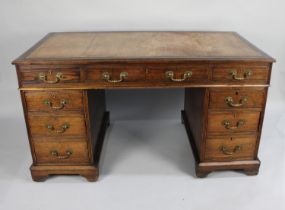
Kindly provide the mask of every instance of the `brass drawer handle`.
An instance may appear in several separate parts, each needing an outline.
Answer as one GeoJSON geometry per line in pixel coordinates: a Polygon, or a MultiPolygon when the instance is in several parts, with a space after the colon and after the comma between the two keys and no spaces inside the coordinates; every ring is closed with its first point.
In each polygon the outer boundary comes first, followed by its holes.
{"type": "Polygon", "coordinates": [[[65,155],[60,155],[58,151],[56,150],[52,150],[50,153],[52,156],[58,159],[66,159],[70,158],[72,154],[73,154],[71,150],[66,150],[65,155]]]}
{"type": "Polygon", "coordinates": [[[58,106],[53,106],[53,104],[49,99],[45,99],[44,101],[43,99],[43,104],[44,104],[51,108],[52,109],[57,110],[62,109],[66,106],[65,105],[69,103],[69,101],[65,99],[60,100],[60,105],[58,106]]]}
{"type": "Polygon", "coordinates": [[[128,73],[126,72],[121,72],[120,75],[120,79],[117,80],[113,79],[115,80],[110,79],[111,76],[110,75],[108,72],[104,72],[102,75],[102,79],[103,79],[108,82],[111,83],[118,83],[124,81],[124,79],[128,77],[128,73]]]}
{"type": "Polygon", "coordinates": [[[248,97],[245,96],[240,99],[239,102],[240,103],[234,103],[233,98],[229,96],[225,98],[225,101],[229,106],[234,107],[240,107],[244,105],[248,100],[248,97]]]}
{"type": "Polygon", "coordinates": [[[179,79],[180,78],[174,78],[174,72],[172,71],[167,71],[166,73],[165,71],[165,76],[166,78],[171,80],[172,81],[177,82],[181,82],[186,80],[186,79],[191,77],[192,76],[192,72],[191,71],[187,71],[183,74],[183,78],[179,79]]]}
{"type": "MultiPolygon", "coordinates": [[[[63,74],[59,72],[57,74],[56,72],[55,79],[56,80],[48,80],[47,75],[44,73],[39,73],[39,80],[43,81],[45,83],[50,84],[54,84],[60,82],[63,78],[63,74]]],[[[50,76],[52,72],[50,70],[49,72],[50,76]]]]}
{"type": "Polygon", "coordinates": [[[240,145],[236,145],[238,146],[235,146],[233,150],[228,149],[226,146],[221,146],[220,149],[221,150],[223,154],[228,155],[232,155],[241,150],[242,148],[242,146],[240,145]]]}
{"type": "Polygon", "coordinates": [[[239,128],[244,125],[245,125],[245,120],[238,120],[236,124],[236,126],[232,126],[230,122],[231,121],[225,120],[222,122],[222,126],[223,124],[225,128],[230,130],[234,130],[239,128]]]}
{"type": "Polygon", "coordinates": [[[248,78],[252,75],[252,71],[250,70],[246,70],[243,75],[243,77],[241,77],[237,76],[237,72],[236,70],[232,70],[231,69],[230,74],[234,80],[238,80],[238,81],[247,79],[248,78]]]}
{"type": "Polygon", "coordinates": [[[62,128],[58,129],[55,129],[53,125],[50,124],[46,125],[46,127],[50,132],[59,133],[63,133],[71,126],[69,124],[65,123],[60,127],[62,128]]]}

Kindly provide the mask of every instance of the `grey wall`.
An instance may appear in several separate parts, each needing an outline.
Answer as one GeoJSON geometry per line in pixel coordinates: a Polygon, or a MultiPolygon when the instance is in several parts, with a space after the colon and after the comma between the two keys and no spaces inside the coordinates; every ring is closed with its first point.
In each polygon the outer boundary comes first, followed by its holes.
{"type": "Polygon", "coordinates": [[[159,119],[176,119],[180,118],[181,109],[183,109],[184,101],[184,89],[151,89],[143,90],[139,90],[108,90],[106,95],[107,101],[107,107],[110,112],[111,110],[111,120],[144,120],[149,119],[154,120],[159,119]]]}
{"type": "MultiPolygon", "coordinates": [[[[142,1],[132,0],[106,0],[102,1],[96,0],[12,0],[0,0],[0,73],[1,115],[8,115],[23,116],[17,92],[17,83],[14,68],[10,63],[14,59],[49,32],[56,31],[98,31],[121,30],[225,30],[236,31],[277,59],[277,63],[274,67],[269,103],[279,103],[284,93],[283,81],[285,73],[285,38],[284,27],[285,17],[283,0],[253,0],[249,1],[243,0],[230,1],[226,0],[203,0],[199,1],[191,0],[146,0],[142,1]]],[[[108,106],[116,119],[133,118],[143,119],[148,118],[178,118],[183,101],[183,94],[181,90],[173,90],[169,92],[162,90],[152,90],[120,91],[108,92],[108,106]],[[124,109],[131,110],[127,115],[120,112],[124,109]]]]}

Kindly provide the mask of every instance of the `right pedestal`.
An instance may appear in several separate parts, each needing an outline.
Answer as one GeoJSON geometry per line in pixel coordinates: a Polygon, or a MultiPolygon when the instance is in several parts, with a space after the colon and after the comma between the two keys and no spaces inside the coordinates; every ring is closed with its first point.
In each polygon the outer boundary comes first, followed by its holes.
{"type": "Polygon", "coordinates": [[[225,88],[185,88],[185,106],[182,112],[182,120],[185,126],[196,162],[196,173],[197,177],[206,177],[210,172],[220,170],[241,170],[248,175],[257,175],[259,170],[260,162],[257,156],[262,125],[265,104],[267,91],[267,88],[245,87],[229,87],[225,88]]]}

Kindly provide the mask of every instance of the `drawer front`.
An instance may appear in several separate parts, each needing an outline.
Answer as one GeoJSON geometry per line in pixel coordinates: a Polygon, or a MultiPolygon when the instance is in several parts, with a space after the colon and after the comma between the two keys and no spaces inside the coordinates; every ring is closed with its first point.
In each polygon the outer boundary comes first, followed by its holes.
{"type": "Polygon", "coordinates": [[[208,116],[208,131],[211,132],[216,133],[214,132],[221,133],[243,132],[254,132],[258,131],[259,122],[260,116],[260,112],[258,111],[233,111],[225,112],[227,111],[223,112],[210,112],[208,116]]]}
{"type": "Polygon", "coordinates": [[[27,84],[37,84],[42,85],[55,86],[59,85],[63,83],[75,83],[80,81],[80,71],[76,69],[35,69],[31,70],[21,70],[20,73],[20,77],[22,85],[27,84]]]}
{"type": "Polygon", "coordinates": [[[147,75],[146,77],[148,81],[166,82],[173,83],[181,83],[202,82],[208,82],[210,73],[209,66],[205,65],[198,66],[184,66],[170,67],[172,66],[166,67],[148,67],[147,70],[147,75]]]}
{"type": "Polygon", "coordinates": [[[86,142],[66,142],[62,143],[54,142],[34,142],[34,147],[37,163],[38,164],[44,163],[49,164],[47,163],[58,164],[65,163],[74,164],[80,164],[89,163],[90,161],[88,150],[86,142]]]}
{"type": "Polygon", "coordinates": [[[230,88],[226,89],[221,88],[217,89],[211,89],[210,92],[210,108],[261,108],[264,106],[265,100],[265,95],[266,93],[264,88],[251,89],[245,88],[230,88]]]}
{"type": "Polygon", "coordinates": [[[79,111],[82,109],[83,105],[83,96],[82,91],[73,91],[69,90],[71,91],[27,91],[26,90],[25,95],[27,106],[28,111],[40,111],[49,112],[70,111],[79,111]]]}
{"type": "Polygon", "coordinates": [[[235,136],[231,137],[220,137],[210,138],[206,140],[205,159],[207,161],[221,161],[242,160],[247,160],[254,159],[254,155],[256,146],[256,136],[245,136],[237,137],[239,136],[235,136]]]}
{"type": "Polygon", "coordinates": [[[213,68],[213,80],[216,81],[234,82],[237,83],[260,83],[262,84],[269,83],[269,67],[267,66],[238,66],[226,65],[218,65],[213,68]]]}
{"type": "Polygon", "coordinates": [[[80,115],[70,115],[66,116],[62,115],[51,116],[43,115],[37,115],[29,114],[28,116],[30,131],[32,136],[34,137],[38,136],[47,137],[55,137],[76,136],[86,136],[86,130],[84,117],[80,115]]]}
{"type": "Polygon", "coordinates": [[[145,72],[144,68],[138,67],[96,67],[92,68],[90,67],[86,69],[86,82],[94,82],[99,83],[106,86],[111,86],[134,82],[144,82],[145,80],[145,72]]]}

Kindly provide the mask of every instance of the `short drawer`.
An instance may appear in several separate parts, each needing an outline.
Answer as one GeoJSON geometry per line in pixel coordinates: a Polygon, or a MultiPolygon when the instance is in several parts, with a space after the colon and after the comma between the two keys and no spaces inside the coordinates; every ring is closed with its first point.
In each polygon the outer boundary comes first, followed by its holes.
{"type": "Polygon", "coordinates": [[[134,82],[144,82],[145,80],[145,72],[144,68],[140,67],[88,67],[84,70],[86,70],[86,82],[94,82],[99,83],[106,86],[111,86],[134,82]]]}
{"type": "Polygon", "coordinates": [[[205,156],[205,160],[208,161],[221,161],[242,160],[247,160],[254,159],[255,150],[256,146],[256,136],[230,136],[226,137],[220,137],[208,138],[206,141],[205,156]]]}
{"type": "Polygon", "coordinates": [[[228,82],[243,83],[257,83],[264,84],[269,83],[269,66],[261,66],[241,65],[215,65],[213,69],[213,80],[221,82],[222,81],[228,82]]]}
{"type": "Polygon", "coordinates": [[[202,82],[207,82],[209,79],[209,69],[208,65],[190,65],[188,66],[178,66],[156,67],[147,67],[147,72],[146,77],[148,81],[164,82],[175,83],[181,83],[202,82]]]}
{"type": "Polygon", "coordinates": [[[218,88],[214,89],[210,89],[210,108],[214,108],[212,109],[219,108],[262,108],[264,105],[265,101],[266,89],[262,88],[218,88]]]}
{"type": "Polygon", "coordinates": [[[74,91],[70,90],[68,91],[25,91],[24,93],[27,105],[28,112],[29,111],[40,111],[49,112],[70,111],[79,111],[82,109],[83,105],[83,96],[82,91],[74,91]]]}
{"type": "Polygon", "coordinates": [[[254,132],[258,131],[258,129],[260,118],[260,112],[258,111],[247,111],[243,110],[245,111],[232,111],[216,112],[210,111],[208,117],[208,132],[219,133],[223,133],[242,132],[254,132]]]}
{"type": "Polygon", "coordinates": [[[34,142],[34,147],[37,164],[50,164],[48,163],[57,164],[67,163],[72,164],[80,164],[89,163],[90,161],[89,154],[86,142],[60,142],[62,143],[54,142],[34,142]]]}
{"type": "Polygon", "coordinates": [[[42,85],[55,86],[64,83],[68,83],[79,82],[80,80],[80,73],[79,69],[54,69],[50,68],[52,69],[30,69],[20,70],[19,75],[20,73],[20,80],[21,84],[35,84],[42,85]]]}
{"type": "Polygon", "coordinates": [[[75,136],[86,136],[86,132],[85,121],[84,116],[77,114],[79,115],[73,115],[69,114],[68,116],[64,115],[54,115],[56,116],[43,115],[33,114],[29,113],[28,116],[30,132],[33,137],[38,136],[54,137],[75,136]]]}

